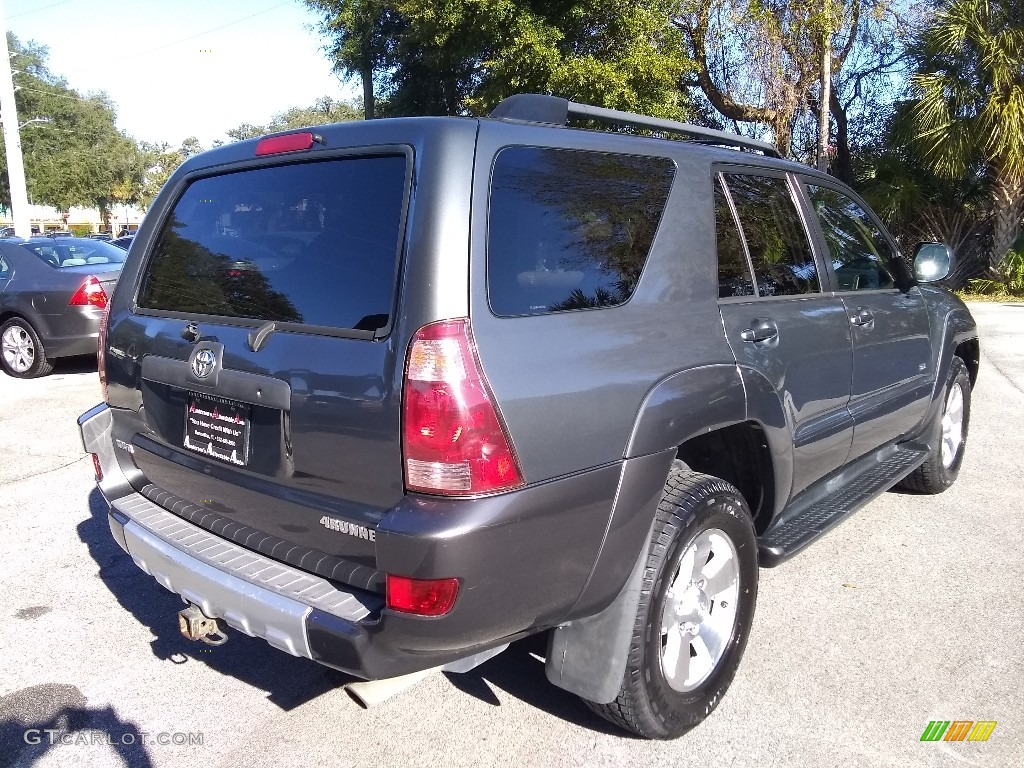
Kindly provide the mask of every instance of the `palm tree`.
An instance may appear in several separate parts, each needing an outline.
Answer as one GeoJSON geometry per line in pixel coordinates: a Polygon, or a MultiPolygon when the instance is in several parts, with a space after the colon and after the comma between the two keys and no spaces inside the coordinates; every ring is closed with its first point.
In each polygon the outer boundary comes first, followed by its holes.
{"type": "Polygon", "coordinates": [[[936,172],[950,179],[970,177],[973,170],[987,170],[990,186],[990,202],[993,225],[990,267],[998,274],[1004,258],[1020,234],[1024,203],[1024,4],[1019,0],[945,0],[917,43],[916,52],[918,67],[911,83],[917,102],[913,112],[923,150],[936,172]]]}

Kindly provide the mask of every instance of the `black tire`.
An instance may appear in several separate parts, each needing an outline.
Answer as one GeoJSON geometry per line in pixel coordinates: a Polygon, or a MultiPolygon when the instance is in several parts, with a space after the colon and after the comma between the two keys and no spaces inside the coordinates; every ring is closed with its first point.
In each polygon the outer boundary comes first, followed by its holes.
{"type": "Polygon", "coordinates": [[[6,374],[12,377],[28,379],[47,375],[53,370],[53,364],[47,357],[42,343],[37,333],[29,322],[19,317],[9,319],[0,326],[0,365],[6,374]]]}
{"type": "MultiPolygon", "coordinates": [[[[730,685],[742,656],[754,616],[758,578],[756,537],[747,505],[735,487],[714,477],[677,469],[668,478],[650,543],[638,610],[633,629],[625,673],[617,698],[609,704],[586,703],[606,719],[642,737],[656,739],[677,738],[704,720],[715,708],[730,685]],[[674,580],[677,589],[681,578],[698,574],[699,555],[695,551],[691,573],[680,576],[683,559],[703,541],[715,542],[700,570],[713,562],[718,550],[727,551],[718,573],[735,566],[735,580],[728,594],[736,596],[732,615],[720,591],[708,602],[702,586],[698,590],[691,579],[683,594],[698,594],[699,611],[709,626],[712,618],[731,623],[731,630],[718,643],[719,653],[703,675],[687,688],[684,680],[668,681],[680,671],[673,663],[667,677],[668,657],[687,654],[686,671],[692,666],[699,629],[682,630],[683,623],[664,632],[666,614],[678,622],[683,598],[666,605],[678,595],[668,596],[674,580]],[[681,639],[675,642],[678,653],[669,652],[669,635],[677,630],[681,639]]],[[[717,579],[711,575],[696,584],[706,585],[717,579]]]]}
{"type": "Polygon", "coordinates": [[[965,451],[970,417],[971,383],[965,363],[959,357],[953,357],[943,395],[943,402],[934,425],[935,443],[926,460],[900,483],[898,487],[924,494],[938,494],[949,488],[957,478],[965,451]],[[955,428],[952,421],[947,425],[948,411],[955,402],[958,388],[961,402],[959,439],[954,451],[949,443],[951,439],[950,431],[955,428]],[[947,452],[944,457],[944,448],[947,452]]]}

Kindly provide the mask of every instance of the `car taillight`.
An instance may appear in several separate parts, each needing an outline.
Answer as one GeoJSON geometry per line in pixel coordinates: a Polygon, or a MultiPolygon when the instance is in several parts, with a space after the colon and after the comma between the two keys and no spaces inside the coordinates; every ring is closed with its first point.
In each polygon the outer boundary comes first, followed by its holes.
{"type": "Polygon", "coordinates": [[[104,308],[100,321],[97,340],[97,362],[102,398],[105,403],[108,399],[108,389],[105,363],[107,332],[109,320],[109,303],[104,308]]]}
{"type": "Polygon", "coordinates": [[[386,574],[386,597],[387,607],[397,611],[427,616],[439,616],[449,612],[455,603],[459,588],[459,582],[457,578],[435,579],[416,579],[386,574]]]}
{"type": "Polygon", "coordinates": [[[97,454],[93,453],[91,455],[95,473],[95,479],[97,483],[102,482],[103,478],[103,472],[101,463],[97,454]]]}
{"type": "Polygon", "coordinates": [[[89,276],[72,296],[69,302],[70,306],[94,306],[102,309],[106,307],[108,302],[108,296],[97,278],[93,276],[89,276]]]}
{"type": "Polygon", "coordinates": [[[418,330],[410,345],[406,367],[403,403],[403,449],[406,490],[447,495],[470,495],[508,490],[524,483],[520,467],[477,358],[468,320],[460,319],[430,324],[418,330]]]}

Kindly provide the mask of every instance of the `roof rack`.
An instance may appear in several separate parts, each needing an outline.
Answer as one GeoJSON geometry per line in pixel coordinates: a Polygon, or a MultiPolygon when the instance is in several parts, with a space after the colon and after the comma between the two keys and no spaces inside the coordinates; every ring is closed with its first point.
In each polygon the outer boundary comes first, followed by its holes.
{"type": "Polygon", "coordinates": [[[569,117],[574,117],[660,130],[686,135],[702,142],[758,151],[769,156],[781,158],[781,153],[771,144],[739,135],[685,123],[572,102],[560,97],[540,94],[518,94],[506,98],[490,113],[490,117],[566,126],[569,117]]]}

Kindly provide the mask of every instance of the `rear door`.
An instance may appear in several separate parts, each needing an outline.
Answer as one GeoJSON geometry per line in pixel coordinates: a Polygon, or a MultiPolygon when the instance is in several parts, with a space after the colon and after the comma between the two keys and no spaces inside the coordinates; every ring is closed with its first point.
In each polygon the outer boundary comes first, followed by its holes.
{"type": "Polygon", "coordinates": [[[895,246],[865,205],[841,188],[816,179],[806,179],[806,187],[828,250],[837,293],[845,305],[853,335],[854,351],[853,378],[850,409],[856,423],[850,458],[857,458],[890,441],[908,434],[919,424],[928,406],[934,374],[930,343],[929,318],[923,295],[912,283],[908,267],[898,258],[895,246]]]}
{"type": "Polygon", "coordinates": [[[752,171],[723,168],[716,178],[716,224],[718,231],[720,307],[727,335],[739,365],[750,375],[761,376],[779,396],[793,432],[793,495],[845,462],[851,445],[853,422],[848,410],[852,371],[852,344],[847,314],[842,300],[824,293],[820,270],[794,197],[792,182],[785,174],[763,170],[752,171]]]}
{"type": "Polygon", "coordinates": [[[396,306],[399,263],[410,185],[411,151],[397,146],[308,161],[270,164],[195,178],[185,189],[155,236],[138,280],[134,311],[112,320],[108,345],[111,404],[137,405],[116,413],[115,434],[137,470],[129,476],[136,490],[195,523],[273,557],[355,586],[381,589],[383,577],[375,571],[374,528],[384,512],[403,496],[397,354],[389,336],[396,306]]]}

